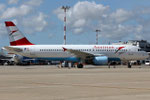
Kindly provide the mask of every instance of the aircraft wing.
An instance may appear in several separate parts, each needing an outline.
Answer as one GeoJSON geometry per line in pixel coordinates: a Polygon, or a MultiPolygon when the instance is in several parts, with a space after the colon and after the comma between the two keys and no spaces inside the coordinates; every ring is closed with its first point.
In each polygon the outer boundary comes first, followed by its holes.
{"type": "Polygon", "coordinates": [[[10,52],[22,52],[23,50],[19,48],[11,47],[5,46],[4,48],[10,52]]]}
{"type": "Polygon", "coordinates": [[[101,54],[97,54],[97,55],[86,52],[81,51],[77,50],[69,49],[63,47],[64,51],[66,51],[74,55],[79,58],[84,59],[88,58],[92,58],[96,56],[104,56],[101,54]]]}

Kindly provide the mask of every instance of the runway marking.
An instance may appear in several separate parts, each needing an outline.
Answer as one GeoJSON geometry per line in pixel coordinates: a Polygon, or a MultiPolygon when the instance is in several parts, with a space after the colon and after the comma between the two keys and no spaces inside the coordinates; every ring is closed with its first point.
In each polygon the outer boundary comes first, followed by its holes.
{"type": "Polygon", "coordinates": [[[68,84],[54,83],[28,83],[30,84],[34,84],[45,85],[49,86],[50,85],[57,85],[68,86],[72,86],[85,87],[89,87],[102,88],[109,88],[118,89],[122,89],[135,90],[143,90],[150,91],[150,88],[141,88],[127,87],[123,87],[109,86],[99,86],[95,85],[81,84],[68,84]]]}

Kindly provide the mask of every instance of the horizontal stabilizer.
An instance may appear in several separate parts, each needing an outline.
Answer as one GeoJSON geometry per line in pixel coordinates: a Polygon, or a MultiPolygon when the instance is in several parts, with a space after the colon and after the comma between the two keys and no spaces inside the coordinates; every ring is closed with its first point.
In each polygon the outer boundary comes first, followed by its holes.
{"type": "Polygon", "coordinates": [[[4,48],[8,51],[13,53],[14,52],[22,52],[23,50],[19,48],[17,48],[5,46],[4,48]]]}

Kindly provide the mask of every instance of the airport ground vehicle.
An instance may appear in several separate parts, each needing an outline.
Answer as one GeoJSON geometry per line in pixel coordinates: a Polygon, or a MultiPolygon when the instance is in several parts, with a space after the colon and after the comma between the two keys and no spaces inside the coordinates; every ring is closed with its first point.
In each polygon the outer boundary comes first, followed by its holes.
{"type": "Polygon", "coordinates": [[[150,66],[150,61],[148,60],[146,60],[145,63],[145,65],[150,66]]]}

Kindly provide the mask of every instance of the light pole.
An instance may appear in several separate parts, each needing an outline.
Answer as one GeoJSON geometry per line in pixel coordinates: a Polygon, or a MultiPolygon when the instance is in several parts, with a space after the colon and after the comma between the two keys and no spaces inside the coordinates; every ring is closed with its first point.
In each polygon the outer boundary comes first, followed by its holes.
{"type": "Polygon", "coordinates": [[[62,6],[61,10],[62,9],[63,9],[65,14],[64,19],[64,45],[66,45],[66,15],[67,9],[68,11],[70,7],[68,6],[62,6]]]}
{"type": "Polygon", "coordinates": [[[97,29],[95,32],[96,32],[96,43],[98,46],[98,33],[102,31],[97,29]]]}

